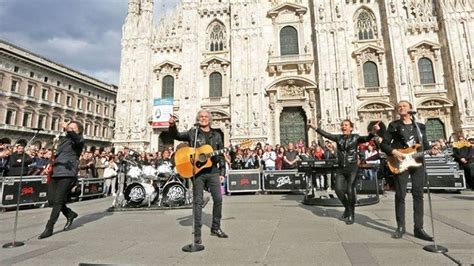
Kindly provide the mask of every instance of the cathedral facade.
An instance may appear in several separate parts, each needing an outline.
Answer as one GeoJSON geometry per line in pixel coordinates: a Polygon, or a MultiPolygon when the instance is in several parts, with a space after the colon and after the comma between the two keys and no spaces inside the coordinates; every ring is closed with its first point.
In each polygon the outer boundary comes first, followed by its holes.
{"type": "Polygon", "coordinates": [[[213,115],[213,127],[220,130],[226,143],[236,143],[246,139],[277,144],[284,144],[302,139],[308,142],[318,137],[314,132],[308,132],[305,125],[310,118],[329,132],[339,132],[339,122],[347,118],[355,122],[355,131],[365,135],[373,123],[380,121],[385,125],[396,118],[396,103],[403,99],[412,102],[417,111],[417,118],[427,125],[428,139],[449,138],[453,133],[474,136],[474,0],[202,0],[182,0],[173,12],[168,13],[156,24],[154,20],[153,0],[129,0],[129,9],[123,27],[121,66],[114,144],[142,150],[154,150],[171,143],[167,130],[150,126],[154,98],[174,98],[174,115],[179,119],[179,129],[187,129],[195,123],[196,111],[207,108],[213,115]]]}

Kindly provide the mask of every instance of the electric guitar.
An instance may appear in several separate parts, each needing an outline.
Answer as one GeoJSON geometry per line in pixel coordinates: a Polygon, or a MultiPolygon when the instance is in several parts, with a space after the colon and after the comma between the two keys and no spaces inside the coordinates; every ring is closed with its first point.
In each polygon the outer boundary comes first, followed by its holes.
{"type": "Polygon", "coordinates": [[[241,148],[247,148],[251,146],[252,142],[251,140],[246,140],[235,146],[230,146],[230,147],[215,151],[213,150],[212,146],[206,144],[199,147],[195,149],[191,147],[183,147],[177,150],[175,154],[175,163],[177,171],[181,177],[186,178],[191,178],[193,175],[193,167],[196,175],[198,173],[202,170],[207,168],[212,167],[211,157],[222,154],[226,152],[231,151],[238,147],[241,148]]]}
{"type": "Polygon", "coordinates": [[[430,152],[429,150],[424,152],[416,152],[421,146],[420,144],[416,144],[410,147],[402,149],[395,149],[400,152],[401,152],[406,156],[401,162],[393,156],[389,156],[387,161],[387,165],[390,171],[394,174],[399,174],[405,172],[408,168],[413,167],[419,167],[423,164],[416,160],[422,157],[430,152]]]}
{"type": "Polygon", "coordinates": [[[57,135],[53,140],[53,142],[51,150],[51,157],[49,162],[45,169],[45,171],[47,178],[47,183],[50,183],[52,176],[53,172],[53,168],[55,161],[56,158],[55,157],[56,150],[59,140],[59,135],[57,135]]]}

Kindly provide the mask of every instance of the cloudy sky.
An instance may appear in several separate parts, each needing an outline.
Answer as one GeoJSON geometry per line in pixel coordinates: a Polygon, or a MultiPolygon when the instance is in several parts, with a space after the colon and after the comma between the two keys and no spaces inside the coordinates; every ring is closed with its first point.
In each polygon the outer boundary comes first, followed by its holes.
{"type": "MultiPolygon", "coordinates": [[[[128,0],[0,0],[0,39],[7,41],[76,70],[110,83],[118,84],[120,63],[120,46],[122,25],[127,13],[128,0]]],[[[155,16],[157,22],[161,14],[173,8],[179,0],[155,0],[155,16]]]]}

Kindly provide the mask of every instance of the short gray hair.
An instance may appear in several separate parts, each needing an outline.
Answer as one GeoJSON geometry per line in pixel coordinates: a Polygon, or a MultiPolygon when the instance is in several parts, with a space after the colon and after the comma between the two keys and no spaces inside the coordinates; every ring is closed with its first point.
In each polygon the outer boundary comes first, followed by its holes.
{"type": "Polygon", "coordinates": [[[198,112],[196,116],[196,122],[200,121],[199,120],[199,115],[200,117],[201,113],[206,112],[208,114],[209,118],[209,123],[212,124],[213,118],[212,120],[212,115],[210,111],[206,109],[202,109],[199,111],[198,112]]]}

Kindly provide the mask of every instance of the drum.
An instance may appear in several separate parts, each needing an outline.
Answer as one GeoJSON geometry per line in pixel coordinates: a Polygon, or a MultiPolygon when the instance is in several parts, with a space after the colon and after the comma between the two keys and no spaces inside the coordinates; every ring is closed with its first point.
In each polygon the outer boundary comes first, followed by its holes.
{"type": "Polygon", "coordinates": [[[153,166],[147,165],[148,166],[143,166],[143,173],[144,177],[149,179],[150,180],[157,180],[157,171],[153,166]]]}
{"type": "Polygon", "coordinates": [[[152,185],[148,183],[132,183],[126,187],[124,194],[126,200],[128,205],[132,207],[138,207],[142,205],[150,204],[155,203],[158,198],[158,192],[156,188],[152,185]]]}
{"type": "Polygon", "coordinates": [[[173,181],[166,184],[163,189],[162,198],[162,205],[165,206],[170,207],[181,206],[185,204],[186,198],[186,190],[184,186],[181,182],[175,181],[173,181]]]}
{"type": "Polygon", "coordinates": [[[136,166],[131,166],[127,172],[127,176],[133,179],[137,179],[142,178],[143,174],[143,172],[140,167],[136,166]]]}
{"type": "Polygon", "coordinates": [[[163,177],[167,179],[169,177],[173,174],[173,170],[171,166],[172,165],[167,164],[163,164],[159,166],[158,166],[157,170],[158,176],[163,177]]]}

